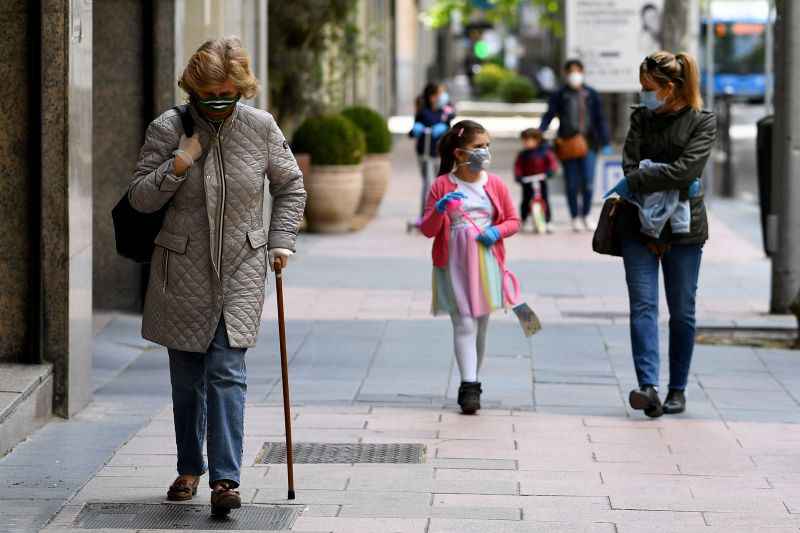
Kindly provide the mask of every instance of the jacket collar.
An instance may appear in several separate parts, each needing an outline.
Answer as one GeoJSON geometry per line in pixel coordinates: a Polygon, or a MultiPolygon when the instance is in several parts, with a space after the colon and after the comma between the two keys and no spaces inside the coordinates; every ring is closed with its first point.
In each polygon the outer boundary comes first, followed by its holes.
{"type": "MultiPolygon", "coordinates": [[[[196,125],[198,125],[206,130],[213,135],[217,133],[217,130],[214,124],[209,121],[189,102],[188,107],[196,125]]],[[[240,103],[238,101],[232,113],[223,121],[220,131],[229,129],[231,124],[237,119],[239,110],[240,103]]]]}

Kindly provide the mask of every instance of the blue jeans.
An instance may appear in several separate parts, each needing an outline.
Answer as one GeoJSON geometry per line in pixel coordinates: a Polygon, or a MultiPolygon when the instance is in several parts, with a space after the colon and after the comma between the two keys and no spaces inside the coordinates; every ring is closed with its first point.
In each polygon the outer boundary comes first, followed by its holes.
{"type": "MultiPolygon", "coordinates": [[[[622,244],[622,248],[630,305],[630,332],[634,363],[640,388],[646,385],[658,386],[659,381],[659,344],[658,321],[659,299],[658,290],[659,258],[638,240],[625,239],[622,244]]],[[[670,317],[669,324],[669,389],[686,389],[695,340],[695,304],[702,249],[700,245],[673,245],[660,260],[663,271],[665,290],[670,317]]]]}
{"type": "Polygon", "coordinates": [[[169,349],[174,421],[178,461],[177,468],[179,475],[202,475],[206,470],[203,454],[203,443],[207,433],[207,448],[210,471],[209,483],[213,486],[214,482],[225,479],[239,484],[243,449],[244,415],[246,387],[245,348],[230,348],[223,318],[221,318],[211,345],[206,353],[187,352],[169,349]]]}
{"type": "Polygon", "coordinates": [[[584,158],[564,161],[562,163],[564,174],[566,181],[566,191],[570,213],[573,219],[579,216],[587,216],[591,210],[595,172],[596,152],[590,150],[584,158]],[[578,200],[579,194],[582,199],[581,206],[578,205],[578,200]]]}

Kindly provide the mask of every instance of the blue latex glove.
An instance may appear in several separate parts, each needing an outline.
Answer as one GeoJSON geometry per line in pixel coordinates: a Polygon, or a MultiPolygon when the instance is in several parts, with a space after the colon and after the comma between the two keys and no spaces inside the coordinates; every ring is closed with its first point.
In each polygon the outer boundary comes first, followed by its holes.
{"type": "Polygon", "coordinates": [[[610,156],[614,154],[614,152],[613,148],[610,144],[605,146],[601,149],[601,154],[604,156],[610,156]]]}
{"type": "Polygon", "coordinates": [[[432,138],[436,139],[442,136],[448,130],[448,126],[444,123],[438,123],[433,126],[431,130],[432,138]]]}
{"type": "Polygon", "coordinates": [[[476,239],[487,247],[494,245],[500,238],[500,232],[495,226],[491,226],[476,238],[476,239]]]}
{"type": "Polygon", "coordinates": [[[415,122],[412,128],[411,133],[413,137],[418,138],[424,133],[425,127],[422,123],[418,122],[415,122]]]}
{"type": "Polygon", "coordinates": [[[436,209],[440,214],[445,212],[451,202],[458,201],[465,199],[466,195],[463,193],[455,191],[448,193],[436,202],[436,209]]]}
{"type": "Polygon", "coordinates": [[[629,197],[631,193],[628,185],[627,178],[623,177],[617,184],[604,195],[604,199],[609,197],[616,193],[618,195],[622,198],[629,197]]]}
{"type": "Polygon", "coordinates": [[[702,188],[702,184],[700,179],[694,179],[689,188],[688,193],[689,197],[692,198],[698,197],[701,193],[702,188]]]}

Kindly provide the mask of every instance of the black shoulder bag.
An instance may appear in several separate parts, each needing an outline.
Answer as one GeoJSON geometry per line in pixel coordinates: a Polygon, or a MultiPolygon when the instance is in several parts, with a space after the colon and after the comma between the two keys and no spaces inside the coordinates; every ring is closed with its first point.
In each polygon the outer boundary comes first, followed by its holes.
{"type": "MultiPolygon", "coordinates": [[[[165,214],[169,206],[169,202],[158,211],[151,213],[143,213],[136,210],[130,205],[127,189],[112,211],[112,215],[117,253],[124,257],[140,263],[150,263],[154,247],[154,241],[162,226],[165,214]]],[[[187,137],[194,134],[194,122],[187,105],[175,106],[179,114],[184,132],[187,137]]]]}
{"type": "Polygon", "coordinates": [[[616,227],[616,219],[623,200],[616,198],[609,198],[604,203],[600,216],[597,227],[593,236],[592,247],[595,252],[599,254],[622,257],[622,252],[621,239],[616,227]]]}

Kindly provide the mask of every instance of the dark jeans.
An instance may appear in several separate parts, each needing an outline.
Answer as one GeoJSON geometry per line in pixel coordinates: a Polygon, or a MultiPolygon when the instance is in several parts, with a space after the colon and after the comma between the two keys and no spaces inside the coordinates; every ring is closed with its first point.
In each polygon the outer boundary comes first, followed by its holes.
{"type": "Polygon", "coordinates": [[[590,150],[585,158],[565,161],[562,162],[563,170],[566,182],[566,191],[570,213],[573,219],[579,216],[585,217],[590,213],[593,193],[594,180],[596,156],[596,152],[590,150]],[[579,195],[581,198],[581,204],[579,207],[579,195]]]}
{"type": "MultiPolygon", "coordinates": [[[[627,239],[622,242],[622,249],[630,302],[630,332],[633,356],[639,386],[659,385],[659,369],[660,363],[658,321],[659,299],[659,258],[638,240],[627,239]]],[[[669,326],[669,389],[686,389],[695,340],[695,304],[702,249],[700,245],[674,245],[661,259],[667,303],[670,315],[669,326]]]]}
{"type": "Polygon", "coordinates": [[[207,432],[207,452],[210,469],[209,484],[224,479],[239,483],[243,450],[244,416],[246,385],[245,348],[230,348],[223,318],[221,319],[210,347],[206,353],[199,353],[169,350],[174,420],[178,460],[177,467],[179,475],[202,475],[206,470],[203,454],[203,442],[207,432]]]}
{"type": "MultiPolygon", "coordinates": [[[[530,183],[522,183],[522,202],[520,208],[521,219],[524,224],[531,212],[531,203],[535,195],[534,188],[534,184],[530,183]]],[[[545,214],[546,222],[550,223],[552,219],[552,215],[549,201],[548,184],[546,180],[540,181],[541,194],[545,207],[545,214]]]]}

